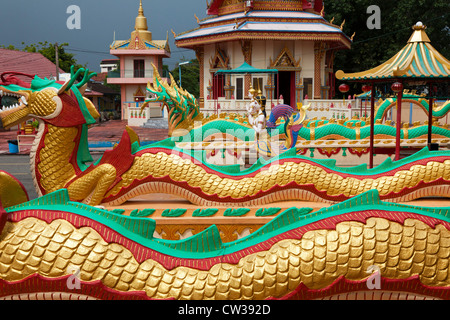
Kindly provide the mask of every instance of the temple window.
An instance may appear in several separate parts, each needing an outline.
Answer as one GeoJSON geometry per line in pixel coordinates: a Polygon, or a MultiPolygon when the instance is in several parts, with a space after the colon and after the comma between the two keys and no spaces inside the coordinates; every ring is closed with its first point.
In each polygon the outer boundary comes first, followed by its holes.
{"type": "Polygon", "coordinates": [[[145,60],[134,60],[134,77],[137,78],[144,78],[145,76],[145,60]]]}
{"type": "Polygon", "coordinates": [[[243,95],[244,87],[244,83],[243,78],[236,78],[236,99],[239,100],[243,100],[244,98],[244,93],[243,95]]]}
{"type": "Polygon", "coordinates": [[[258,92],[260,89],[262,94],[264,89],[263,84],[263,78],[253,78],[253,83],[252,85],[254,89],[258,92]]]}

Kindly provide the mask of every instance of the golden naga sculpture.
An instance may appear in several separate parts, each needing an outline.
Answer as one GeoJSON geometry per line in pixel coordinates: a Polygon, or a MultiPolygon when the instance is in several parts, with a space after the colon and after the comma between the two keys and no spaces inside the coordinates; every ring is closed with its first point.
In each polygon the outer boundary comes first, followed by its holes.
{"type": "MultiPolygon", "coordinates": [[[[72,79],[64,84],[59,84],[52,81],[35,78],[30,86],[16,84],[16,78],[10,77],[7,83],[0,85],[1,93],[17,97],[18,104],[1,112],[0,117],[4,127],[8,128],[31,117],[39,120],[38,134],[30,154],[32,175],[39,195],[45,195],[63,188],[67,189],[71,200],[94,205],[118,205],[138,195],[150,193],[167,193],[180,196],[198,205],[222,205],[235,206],[258,205],[287,200],[308,200],[330,202],[340,202],[374,189],[378,190],[382,199],[392,201],[406,201],[425,196],[449,196],[450,163],[448,151],[429,151],[425,149],[414,155],[396,162],[388,160],[377,168],[371,169],[361,166],[350,168],[339,168],[329,161],[316,160],[297,155],[294,148],[265,162],[260,160],[250,168],[238,172],[234,166],[217,167],[209,165],[203,161],[204,154],[177,148],[172,138],[144,147],[139,146],[139,137],[129,128],[124,132],[121,142],[115,149],[105,152],[99,161],[92,163],[87,144],[87,129],[98,114],[90,101],[82,96],[83,88],[90,75],[81,68],[76,73],[72,72],[72,79]],[[75,85],[73,80],[85,72],[83,81],[75,85]]],[[[230,125],[227,121],[216,120],[189,132],[186,138],[195,137],[212,126],[216,128],[230,125]]],[[[189,118],[195,119],[195,111],[188,111],[189,118]]]]}
{"type": "Polygon", "coordinates": [[[152,84],[148,83],[146,90],[148,96],[141,107],[141,112],[152,102],[157,102],[161,103],[162,108],[167,108],[169,129],[168,135],[171,136],[185,134],[187,129],[189,132],[194,126],[194,121],[201,121],[203,117],[199,110],[198,102],[194,96],[182,88],[178,87],[175,80],[169,72],[171,82],[170,86],[166,81],[162,79],[155,65],[153,63],[153,75],[154,83],[152,84]]]}
{"type": "Polygon", "coordinates": [[[449,208],[422,208],[379,201],[378,191],[371,191],[339,204],[313,212],[307,208],[295,208],[287,209],[257,231],[241,239],[226,243],[222,242],[217,228],[213,225],[201,233],[184,240],[172,241],[154,238],[155,220],[129,216],[69,201],[67,190],[61,190],[32,201],[0,209],[0,299],[172,299],[187,300],[336,299],[449,299],[450,274],[448,260],[450,252],[449,208]]]}
{"type": "MultiPolygon", "coordinates": [[[[9,127],[31,117],[38,119],[39,129],[31,154],[32,173],[40,197],[30,201],[18,180],[4,172],[0,172],[0,299],[177,299],[181,300],[337,299],[449,299],[450,220],[448,208],[423,208],[394,203],[430,195],[449,196],[450,152],[425,150],[396,162],[387,162],[371,170],[364,167],[340,168],[329,162],[297,156],[294,148],[267,162],[259,161],[252,167],[240,172],[233,166],[219,168],[207,165],[198,154],[177,149],[172,138],[141,148],[137,135],[128,128],[118,146],[93,164],[87,148],[87,127],[98,115],[90,102],[82,96],[83,88],[90,75],[82,69],[72,73],[72,79],[63,84],[37,78],[28,86],[13,76],[6,78],[0,86],[1,94],[17,98],[17,103],[0,112],[3,127],[9,127]],[[137,195],[151,192],[176,194],[206,207],[237,205],[239,210],[251,205],[266,210],[263,205],[271,202],[287,200],[315,200],[337,203],[315,211],[310,208],[285,208],[266,224],[252,233],[234,241],[224,242],[215,224],[189,238],[177,241],[155,238],[156,221],[145,216],[127,215],[93,206],[119,204],[137,195]],[[84,73],[83,80],[77,85],[74,80],[84,73]],[[16,197],[9,198],[12,189],[16,197]]],[[[192,135],[211,126],[228,125],[226,121],[218,120],[190,131],[192,135]]]]}

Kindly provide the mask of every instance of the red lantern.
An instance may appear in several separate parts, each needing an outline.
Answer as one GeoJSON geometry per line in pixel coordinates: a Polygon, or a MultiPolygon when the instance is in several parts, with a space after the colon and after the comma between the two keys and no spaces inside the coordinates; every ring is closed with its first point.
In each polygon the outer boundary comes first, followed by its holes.
{"type": "Polygon", "coordinates": [[[372,87],[369,85],[365,85],[362,87],[362,91],[364,92],[368,92],[371,91],[372,87]]]}
{"type": "Polygon", "coordinates": [[[344,94],[343,101],[343,108],[345,104],[345,93],[349,91],[350,88],[349,87],[347,84],[341,84],[339,87],[339,91],[344,94]]]}
{"type": "Polygon", "coordinates": [[[392,91],[395,91],[393,92],[398,93],[402,91],[403,89],[403,84],[399,82],[394,82],[396,83],[393,83],[391,87],[392,91]]]}
{"type": "Polygon", "coordinates": [[[348,92],[350,88],[349,87],[347,84],[341,84],[339,87],[340,92],[343,93],[344,93],[348,92]]]}

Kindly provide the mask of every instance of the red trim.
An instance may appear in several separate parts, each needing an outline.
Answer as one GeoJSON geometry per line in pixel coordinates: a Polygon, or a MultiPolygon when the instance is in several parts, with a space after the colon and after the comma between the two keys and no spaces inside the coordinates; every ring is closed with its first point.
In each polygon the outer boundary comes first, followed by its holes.
{"type": "Polygon", "coordinates": [[[207,12],[208,15],[217,15],[218,13],[218,11],[222,4],[224,0],[213,0],[208,9],[207,12]]]}
{"type": "MultiPolygon", "coordinates": [[[[367,280],[354,281],[349,280],[342,276],[340,277],[327,287],[322,289],[311,289],[307,287],[302,283],[292,292],[279,299],[269,299],[272,300],[314,300],[340,294],[349,294],[352,292],[363,291],[370,291],[365,300],[371,300],[371,298],[376,291],[389,292],[389,291],[407,294],[415,294],[447,300],[450,298],[450,287],[432,287],[424,285],[417,275],[404,279],[391,279],[380,276],[380,290],[369,290],[367,286],[367,280]]],[[[347,299],[351,300],[351,298],[347,295],[347,299]]],[[[370,275],[368,272],[368,278],[370,275]]]]}
{"type": "Polygon", "coordinates": [[[27,294],[30,299],[34,300],[30,295],[34,293],[49,293],[56,296],[54,298],[59,300],[59,296],[55,292],[62,292],[74,295],[74,300],[79,300],[75,297],[78,295],[86,295],[92,298],[104,300],[152,300],[142,291],[131,291],[127,292],[115,290],[108,287],[100,281],[92,281],[86,282],[80,280],[80,289],[74,289],[70,290],[67,285],[68,280],[71,275],[63,276],[65,277],[50,278],[38,274],[34,274],[18,281],[6,281],[0,278],[0,296],[3,297],[14,295],[27,294]]]}
{"type": "Polygon", "coordinates": [[[361,151],[358,151],[358,149],[360,149],[360,148],[352,148],[348,148],[348,150],[351,154],[356,155],[359,157],[360,157],[364,154],[366,154],[370,152],[370,148],[362,148],[361,149],[361,151]]]}
{"type": "Polygon", "coordinates": [[[337,154],[341,151],[341,148],[337,147],[339,148],[317,148],[317,150],[320,154],[325,155],[328,157],[332,157],[330,156],[337,154]]]}

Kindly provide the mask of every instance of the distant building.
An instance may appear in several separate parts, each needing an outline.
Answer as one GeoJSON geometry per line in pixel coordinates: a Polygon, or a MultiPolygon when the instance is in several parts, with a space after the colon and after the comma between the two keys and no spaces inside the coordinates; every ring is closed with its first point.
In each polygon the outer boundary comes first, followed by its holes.
{"type": "Polygon", "coordinates": [[[180,33],[175,38],[175,44],[180,48],[188,48],[195,51],[200,67],[200,105],[204,113],[219,112],[236,112],[243,111],[250,85],[259,90],[269,99],[275,99],[294,106],[305,99],[328,99],[333,96],[334,84],[333,62],[336,51],[350,48],[352,41],[342,30],[342,26],[337,26],[323,18],[323,0],[287,0],[271,1],[213,0],[207,2],[207,11],[208,17],[202,20],[197,19],[199,27],[193,30],[180,33]],[[277,74],[215,74],[219,70],[233,70],[245,64],[258,69],[277,69],[277,74]]]}
{"type": "MultiPolygon", "coordinates": [[[[36,52],[26,52],[14,50],[0,49],[0,74],[7,72],[18,72],[33,76],[36,75],[41,78],[56,79],[57,71],[61,75],[65,73],[61,68],[57,70],[56,65],[49,60],[40,53],[36,52]]],[[[17,75],[18,78],[28,83],[31,83],[32,78],[25,76],[17,75]]]]}
{"type": "Polygon", "coordinates": [[[119,60],[117,59],[105,59],[100,62],[101,73],[109,72],[114,70],[118,68],[119,62],[119,60]]]}
{"type": "MultiPolygon", "coordinates": [[[[121,86],[121,109],[122,119],[128,119],[130,124],[131,117],[136,120],[133,125],[139,125],[144,119],[136,119],[140,104],[145,100],[147,83],[153,83],[153,70],[152,63],[156,67],[159,73],[163,76],[163,58],[170,58],[170,52],[168,36],[166,40],[153,40],[152,34],[148,29],[147,20],[145,16],[141,0],[139,8],[139,13],[136,19],[134,29],[129,40],[115,40],[110,47],[110,53],[119,58],[119,70],[109,72],[107,80],[108,84],[116,84],[121,86]]],[[[151,104],[146,117],[161,117],[161,109],[159,104],[151,104]]]]}
{"type": "Polygon", "coordinates": [[[101,77],[96,79],[92,78],[88,85],[84,95],[93,102],[94,105],[100,113],[101,117],[100,121],[110,119],[111,117],[116,118],[120,118],[120,91],[113,87],[105,85],[101,77]]]}

